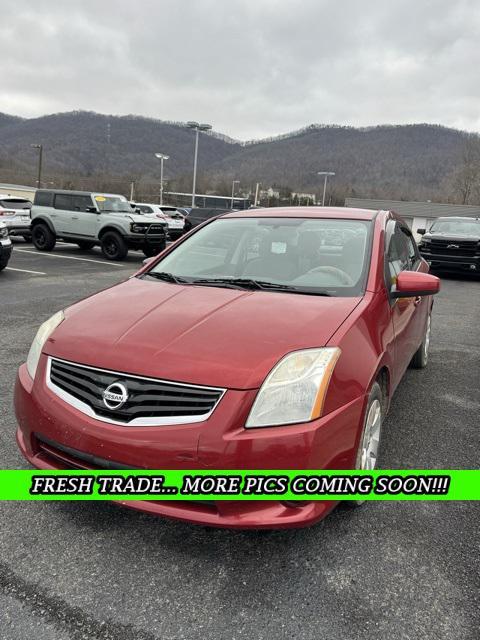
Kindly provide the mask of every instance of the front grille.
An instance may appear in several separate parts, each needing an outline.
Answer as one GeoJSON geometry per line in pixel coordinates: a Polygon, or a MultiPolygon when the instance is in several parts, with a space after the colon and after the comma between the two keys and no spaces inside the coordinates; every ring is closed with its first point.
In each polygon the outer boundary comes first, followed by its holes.
{"type": "Polygon", "coordinates": [[[430,243],[427,246],[432,254],[441,255],[451,255],[471,257],[477,253],[478,245],[477,241],[458,241],[438,239],[432,239],[430,243]]]}
{"type": "Polygon", "coordinates": [[[49,364],[48,379],[50,388],[68,402],[85,413],[110,422],[135,426],[187,423],[206,420],[215,408],[225,391],[224,389],[201,387],[136,376],[89,367],[51,358],[49,364]],[[129,395],[123,406],[115,409],[107,407],[103,398],[104,391],[113,383],[121,383],[129,395]]]}
{"type": "Polygon", "coordinates": [[[34,433],[36,444],[42,455],[46,457],[48,461],[56,466],[59,465],[61,469],[69,468],[74,469],[91,469],[120,470],[135,469],[121,463],[96,456],[62,445],[39,434],[34,433]]]}

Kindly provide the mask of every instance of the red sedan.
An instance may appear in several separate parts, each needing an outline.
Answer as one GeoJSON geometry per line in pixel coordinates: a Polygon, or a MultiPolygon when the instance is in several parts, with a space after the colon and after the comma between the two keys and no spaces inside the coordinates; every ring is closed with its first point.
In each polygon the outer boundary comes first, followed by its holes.
{"type": "MultiPolygon", "coordinates": [[[[25,457],[37,468],[258,469],[373,469],[377,462],[382,424],[392,396],[408,366],[426,367],[430,340],[432,297],[439,290],[439,279],[430,275],[405,222],[390,212],[336,208],[297,207],[230,213],[206,222],[152,260],[132,278],[55,314],[40,327],[25,364],[19,369],[15,392],[18,444],[25,457]]],[[[239,501],[208,503],[146,501],[125,503],[143,511],[204,524],[233,527],[285,527],[309,525],[325,516],[336,503],[328,501],[297,502],[239,501]]]]}

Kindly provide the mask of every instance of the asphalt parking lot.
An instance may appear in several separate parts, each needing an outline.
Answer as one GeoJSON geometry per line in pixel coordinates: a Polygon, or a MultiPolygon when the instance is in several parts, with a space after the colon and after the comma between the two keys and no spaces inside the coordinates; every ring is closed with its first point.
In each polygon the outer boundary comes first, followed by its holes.
{"type": "MultiPolygon", "coordinates": [[[[372,503],[353,511],[339,507],[324,521],[311,529],[274,532],[249,532],[216,530],[167,521],[101,503],[5,503],[0,503],[0,637],[4,639],[79,640],[250,639],[296,638],[309,640],[392,639],[478,640],[480,624],[480,505],[466,502],[372,503]]],[[[424,371],[409,371],[398,390],[384,428],[382,462],[384,468],[479,468],[480,356],[480,280],[446,277],[435,305],[430,366],[424,371]]],[[[1,345],[0,377],[1,393],[0,468],[23,468],[27,466],[16,448],[12,393],[16,369],[25,358],[38,325],[50,315],[74,301],[128,277],[142,264],[143,254],[131,252],[124,263],[105,262],[98,249],[85,253],[70,245],[59,245],[52,254],[41,254],[19,240],[7,270],[0,273],[1,345]]]]}

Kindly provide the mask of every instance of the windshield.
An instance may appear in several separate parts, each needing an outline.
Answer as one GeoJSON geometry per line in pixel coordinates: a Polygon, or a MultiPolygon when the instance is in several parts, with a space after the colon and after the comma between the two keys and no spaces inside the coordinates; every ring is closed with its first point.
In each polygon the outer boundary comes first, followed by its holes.
{"type": "Polygon", "coordinates": [[[31,210],[32,204],[29,200],[23,199],[15,199],[6,199],[0,200],[0,206],[4,208],[11,209],[19,210],[26,209],[31,210]]]}
{"type": "Polygon", "coordinates": [[[152,276],[189,283],[224,286],[235,285],[239,287],[289,291],[300,293],[346,296],[356,296],[363,292],[369,261],[370,234],[371,222],[355,220],[288,218],[226,218],[216,220],[201,229],[182,243],[148,272],[152,276]]]}
{"type": "Polygon", "coordinates": [[[452,234],[479,236],[480,234],[480,221],[476,220],[437,220],[432,226],[429,231],[431,233],[452,234]]]}
{"type": "Polygon", "coordinates": [[[132,207],[128,201],[119,197],[115,196],[95,195],[94,199],[99,210],[103,212],[134,213],[132,207]]]}

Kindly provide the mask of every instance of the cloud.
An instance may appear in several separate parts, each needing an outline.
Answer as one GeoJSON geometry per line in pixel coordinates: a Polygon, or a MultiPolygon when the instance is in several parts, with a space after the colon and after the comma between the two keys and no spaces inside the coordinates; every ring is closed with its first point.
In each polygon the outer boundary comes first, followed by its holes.
{"type": "Polygon", "coordinates": [[[476,80],[480,61],[480,4],[475,0],[347,0],[144,0],[133,3],[122,0],[82,0],[76,3],[54,0],[3,0],[2,7],[1,111],[30,117],[52,112],[81,109],[118,114],[134,113],[169,120],[200,120],[213,123],[215,129],[239,138],[261,137],[292,130],[313,122],[346,124],[359,126],[383,123],[431,122],[480,131],[480,83],[476,80]]]}

